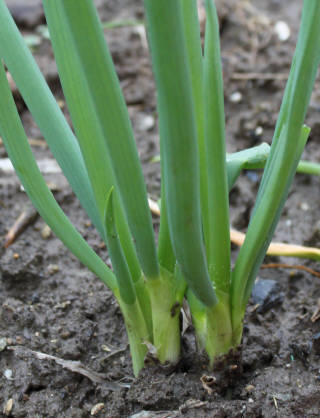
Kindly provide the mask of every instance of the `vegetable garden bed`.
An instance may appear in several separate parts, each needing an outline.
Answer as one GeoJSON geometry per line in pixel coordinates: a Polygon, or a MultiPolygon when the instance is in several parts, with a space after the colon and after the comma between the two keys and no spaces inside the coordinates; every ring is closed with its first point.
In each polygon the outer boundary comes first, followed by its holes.
{"type": "MultiPolygon", "coordinates": [[[[22,235],[7,249],[1,249],[0,334],[3,350],[0,354],[0,400],[5,413],[17,417],[84,417],[92,415],[110,417],[125,417],[147,411],[139,416],[277,417],[318,416],[320,405],[320,323],[317,319],[320,294],[319,278],[299,270],[262,269],[258,277],[279,283],[275,299],[259,306],[253,301],[249,305],[245,323],[242,358],[232,359],[227,369],[210,371],[207,360],[197,354],[193,334],[187,326],[183,338],[182,359],[175,369],[152,365],[152,355],[148,360],[151,364],[137,379],[133,378],[127,340],[121,314],[110,292],[82,266],[46,228],[44,222],[35,218],[22,235]],[[39,352],[53,357],[45,358],[39,352]]],[[[279,3],[270,10],[263,10],[266,2],[257,0],[250,2],[237,2],[237,7],[221,4],[222,46],[224,68],[228,151],[233,152],[271,139],[296,38],[301,6],[299,0],[285,6],[279,3]],[[275,22],[285,20],[291,29],[291,35],[287,41],[280,41],[274,30],[275,22]]],[[[159,154],[153,80],[143,34],[140,26],[114,28],[106,32],[132,118],[150,196],[155,200],[160,196],[159,163],[150,163],[151,159],[159,154]]],[[[317,176],[297,175],[275,236],[276,241],[320,246],[319,188],[320,180],[317,176]]],[[[107,258],[104,246],[60,173],[47,173],[46,177],[63,209],[102,258],[107,258]]],[[[0,233],[3,238],[21,212],[28,210],[28,200],[13,172],[5,171],[0,176],[0,196],[1,210],[0,233]]],[[[231,225],[245,232],[253,204],[260,176],[258,172],[247,172],[241,176],[231,194],[231,225]]],[[[318,79],[306,122],[311,128],[311,135],[303,157],[314,162],[320,162],[320,88],[318,79]]],[[[142,3],[138,1],[100,2],[102,20],[141,19],[142,3]]],[[[41,38],[35,53],[57,97],[62,97],[47,40],[41,38]]],[[[40,134],[18,98],[25,128],[29,137],[39,139],[40,134]]],[[[285,258],[269,259],[264,262],[300,264],[319,271],[319,263],[285,258]]],[[[34,150],[39,160],[51,158],[47,147],[34,143],[34,150]]],[[[24,27],[26,35],[35,34],[35,28],[24,27]]],[[[5,150],[0,148],[1,157],[6,158],[5,150]]],[[[232,253],[233,259],[238,249],[234,247],[232,253]]],[[[182,325],[189,325],[185,317],[182,325]]]]}

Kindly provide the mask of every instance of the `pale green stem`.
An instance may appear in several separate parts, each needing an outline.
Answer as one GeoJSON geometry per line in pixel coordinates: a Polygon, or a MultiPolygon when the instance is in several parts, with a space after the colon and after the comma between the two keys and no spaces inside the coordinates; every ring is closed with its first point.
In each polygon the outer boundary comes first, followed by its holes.
{"type": "Polygon", "coordinates": [[[150,297],[152,310],[153,330],[153,344],[157,351],[157,357],[161,363],[167,363],[175,364],[179,360],[180,352],[180,329],[179,316],[185,289],[185,284],[182,278],[172,274],[162,268],[161,273],[159,278],[148,281],[146,285],[148,289],[150,297]]]}
{"type": "Polygon", "coordinates": [[[147,346],[149,335],[148,329],[141,310],[139,303],[137,299],[134,303],[130,305],[126,304],[118,297],[118,301],[123,315],[128,337],[130,346],[130,351],[132,359],[134,375],[137,376],[142,368],[144,367],[144,363],[145,357],[147,353],[147,346]]]}

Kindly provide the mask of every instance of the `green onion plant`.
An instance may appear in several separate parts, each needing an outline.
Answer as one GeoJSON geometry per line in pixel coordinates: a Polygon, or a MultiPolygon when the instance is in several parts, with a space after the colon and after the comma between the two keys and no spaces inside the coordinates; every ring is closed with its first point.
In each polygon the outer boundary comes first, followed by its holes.
{"type": "Polygon", "coordinates": [[[161,216],[158,245],[155,240],[144,180],[127,108],[93,0],[42,0],[60,78],[74,130],[70,128],[14,22],[4,0],[0,0],[0,132],[10,158],[25,189],[41,216],[69,249],[112,290],[122,311],[129,339],[135,376],[143,366],[148,347],[153,346],[161,363],[175,363],[179,360],[181,335],[179,315],[185,297],[189,305],[199,347],[207,352],[211,362],[241,344],[244,312],[257,274],[275,229],[309,134],[304,121],[320,58],[320,1],[304,0],[300,32],[271,147],[266,144],[231,155],[226,155],[226,142],[223,85],[217,12],[213,0],[205,0],[206,20],[204,47],[201,42],[196,0],[144,0],[147,32],[157,91],[162,173],[161,216]],[[77,231],[58,205],[41,175],[29,145],[7,82],[5,66],[11,74],[26,104],[72,188],[107,246],[113,269],[109,269],[77,231]],[[230,260],[229,191],[243,168],[265,166],[264,171],[245,241],[233,267],[230,260]]]}

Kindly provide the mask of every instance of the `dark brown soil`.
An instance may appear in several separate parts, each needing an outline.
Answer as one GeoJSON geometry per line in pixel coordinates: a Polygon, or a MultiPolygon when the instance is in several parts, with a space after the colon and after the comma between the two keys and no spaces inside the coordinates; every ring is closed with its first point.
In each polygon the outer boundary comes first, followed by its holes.
{"type": "MultiPolygon", "coordinates": [[[[0,409],[12,417],[88,417],[94,415],[101,417],[318,417],[320,408],[320,339],[314,338],[320,331],[320,320],[312,322],[311,317],[319,306],[320,292],[319,279],[305,272],[269,269],[260,271],[260,278],[277,279],[284,294],[284,300],[260,314],[251,302],[246,319],[240,366],[210,371],[206,362],[196,351],[192,330],[184,336],[182,361],[174,371],[153,366],[143,371],[138,379],[133,378],[126,335],[120,312],[110,292],[68,252],[54,235],[46,236],[45,223],[38,217],[7,251],[2,246],[7,231],[29,202],[13,172],[0,172],[0,202],[1,208],[0,231],[1,240],[0,259],[0,409]],[[40,352],[53,357],[42,358],[40,352]]],[[[225,80],[228,150],[235,151],[271,139],[296,37],[301,7],[300,0],[289,1],[218,1],[222,26],[222,45],[225,80]],[[284,19],[292,29],[289,41],[280,42],[273,30],[275,22],[284,19]],[[234,92],[241,92],[241,102],[232,101],[234,92]],[[241,74],[247,75],[243,81],[241,74]]],[[[155,93],[144,36],[137,28],[120,28],[105,31],[129,107],[150,196],[159,198],[160,181],[159,164],[149,162],[158,153],[155,93]]],[[[320,246],[319,177],[297,175],[276,234],[275,240],[320,246]]],[[[107,261],[106,251],[63,177],[60,173],[48,173],[45,178],[56,185],[55,195],[70,218],[97,252],[107,261]]],[[[245,173],[240,179],[231,194],[231,220],[234,227],[245,231],[258,185],[259,173],[245,173]]],[[[97,1],[103,20],[142,18],[142,0],[97,1]]],[[[313,130],[304,157],[314,161],[320,162],[320,87],[318,79],[307,121],[313,130]]],[[[43,40],[34,52],[58,99],[62,96],[48,41],[43,40]]],[[[43,14],[28,20],[28,2],[21,1],[18,18],[26,35],[35,33],[37,25],[43,21],[43,14]]],[[[41,134],[20,101],[23,122],[30,138],[41,138],[41,134]]],[[[308,261],[273,259],[280,262],[300,264],[319,270],[319,264],[308,261]]],[[[46,147],[35,146],[34,151],[39,160],[52,157],[46,147]]],[[[0,158],[6,158],[6,151],[0,146],[0,158]]],[[[7,0],[7,4],[19,4],[18,0],[7,0]]],[[[32,0],[30,7],[38,3],[32,0]]]]}

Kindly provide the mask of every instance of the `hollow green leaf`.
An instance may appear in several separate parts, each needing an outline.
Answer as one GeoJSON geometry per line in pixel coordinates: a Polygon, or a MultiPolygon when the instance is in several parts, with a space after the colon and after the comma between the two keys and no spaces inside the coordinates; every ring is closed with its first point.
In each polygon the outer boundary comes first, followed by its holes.
{"type": "Polygon", "coordinates": [[[84,163],[78,143],[42,75],[34,59],[17,28],[3,0],[0,0],[0,57],[3,58],[23,98],[47,142],[52,152],[67,178],[71,186],[94,224],[99,231],[101,236],[104,237],[103,225],[99,216],[84,163]]]}
{"type": "Polygon", "coordinates": [[[130,305],[134,303],[136,299],[136,297],[129,268],[124,254],[121,245],[117,230],[114,213],[113,194],[113,187],[107,197],[105,217],[107,244],[109,253],[111,259],[114,272],[116,276],[121,299],[127,304],[130,305]]]}
{"type": "Polygon", "coordinates": [[[278,126],[277,126],[269,157],[260,188],[261,190],[254,208],[244,244],[240,250],[233,274],[232,290],[233,321],[237,329],[243,317],[245,306],[250,295],[256,274],[270,242],[282,210],[310,130],[307,126],[302,128],[320,60],[320,3],[316,0],[304,1],[301,25],[294,59],[279,120],[281,131],[280,136],[278,126]]]}
{"type": "Polygon", "coordinates": [[[181,4],[183,16],[184,30],[186,39],[187,51],[187,56],[189,64],[191,77],[191,84],[192,94],[195,110],[199,157],[200,177],[200,190],[201,210],[204,239],[207,251],[208,258],[208,245],[210,232],[209,221],[208,192],[208,187],[207,152],[205,140],[205,117],[204,100],[203,79],[204,73],[202,44],[200,34],[200,25],[198,13],[198,4],[197,0],[183,0],[181,4]]]}
{"type": "Polygon", "coordinates": [[[264,168],[266,162],[269,155],[270,150],[270,146],[266,143],[262,143],[261,145],[231,154],[227,154],[226,162],[227,164],[228,182],[228,186],[229,192],[243,169],[251,170],[264,168]]]}
{"type": "Polygon", "coordinates": [[[174,252],[183,275],[191,288],[200,300],[208,305],[213,305],[216,301],[215,293],[209,278],[203,241],[200,203],[198,150],[196,122],[191,85],[191,75],[188,63],[186,43],[180,0],[169,0],[164,8],[162,2],[151,0],[145,0],[146,19],[154,71],[158,92],[158,105],[160,124],[161,151],[166,203],[170,235],[174,252]]]}
{"type": "Polygon", "coordinates": [[[0,64],[0,129],[6,149],[14,167],[20,179],[23,186],[39,213],[53,231],[78,259],[92,271],[113,291],[117,293],[117,286],[115,278],[113,274],[105,264],[96,254],[81,236],[74,227],[63,212],[55,200],[40,172],[34,158],[12,97],[4,69],[2,64],[0,64]]]}
{"type": "Polygon", "coordinates": [[[205,1],[207,16],[205,38],[204,65],[204,82],[203,86],[205,109],[205,132],[208,181],[208,218],[209,238],[206,244],[210,276],[216,287],[223,291],[228,292],[230,283],[230,247],[228,185],[226,159],[225,128],[224,102],[222,69],[220,49],[218,17],[214,3],[210,0],[205,1]]]}
{"type": "MultiPolygon", "coordinates": [[[[156,277],[159,273],[152,224],[142,172],[127,110],[114,67],[93,2],[89,0],[78,1],[74,0],[59,0],[53,1],[43,0],[45,12],[63,88],[90,179],[100,215],[103,219],[107,191],[113,186],[122,204],[117,204],[117,196],[115,200],[117,207],[122,207],[133,237],[142,269],[148,278],[156,277]]],[[[120,242],[125,245],[124,239],[120,242]]]]}

